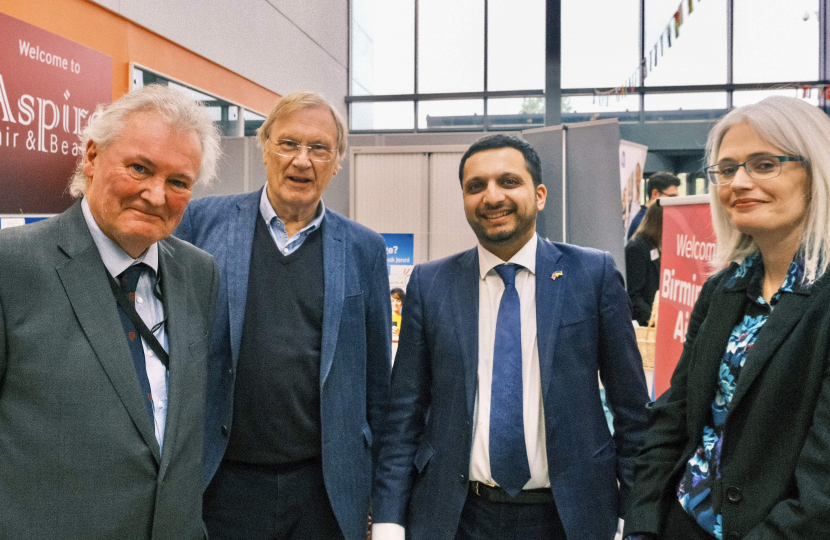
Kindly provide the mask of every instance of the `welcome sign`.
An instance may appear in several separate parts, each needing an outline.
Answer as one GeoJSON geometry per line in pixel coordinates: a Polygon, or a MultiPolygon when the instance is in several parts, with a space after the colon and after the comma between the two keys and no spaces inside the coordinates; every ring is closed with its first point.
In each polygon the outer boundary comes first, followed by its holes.
{"type": "Polygon", "coordinates": [[[110,103],[112,96],[112,60],[109,56],[6,15],[0,12],[0,214],[48,214],[60,212],[71,205],[72,200],[65,190],[78,159],[82,154],[79,136],[100,103],[110,103]]]}

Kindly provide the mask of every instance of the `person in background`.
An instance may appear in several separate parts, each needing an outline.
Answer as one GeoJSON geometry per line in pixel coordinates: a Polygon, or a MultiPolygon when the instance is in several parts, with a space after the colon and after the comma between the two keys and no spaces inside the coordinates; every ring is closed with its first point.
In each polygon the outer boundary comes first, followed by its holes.
{"type": "Polygon", "coordinates": [[[640,326],[646,326],[651,315],[655,294],[659,288],[660,274],[660,263],[662,239],[662,224],[663,208],[659,203],[649,207],[638,229],[625,248],[626,280],[627,290],[632,306],[632,318],[637,321],[640,326]]]}
{"type": "Polygon", "coordinates": [[[149,84],[96,111],[81,137],[83,152],[68,191],[78,199],[68,210],[45,221],[0,231],[0,536],[5,540],[203,540],[201,509],[207,334],[211,327],[219,281],[218,267],[210,255],[176,238],[168,238],[180,220],[196,184],[212,179],[220,153],[220,136],[206,109],[178,90],[149,84]]]}
{"type": "Polygon", "coordinates": [[[546,200],[539,157],[530,144],[511,136],[495,135],[479,139],[462,157],[459,172],[466,218],[478,239],[478,246],[450,257],[416,266],[409,281],[402,330],[392,378],[392,388],[373,493],[373,540],[459,540],[520,538],[524,540],[612,540],[616,532],[620,510],[626,506],[635,456],[647,426],[647,389],[622,278],[608,253],[546,240],[536,235],[536,219],[546,200]],[[610,433],[600,398],[598,372],[605,386],[609,406],[614,414],[614,436],[610,433]]]}
{"type": "Polygon", "coordinates": [[[400,332],[402,317],[401,313],[403,304],[406,296],[404,290],[400,288],[393,288],[391,292],[392,322],[393,323],[392,332],[393,339],[397,339],[400,332]]]}
{"type": "Polygon", "coordinates": [[[270,540],[362,540],[365,536],[376,450],[372,435],[379,430],[388,390],[391,365],[391,315],[385,242],[378,234],[325,207],[321,197],[339,169],[346,147],[347,129],[333,107],[317,93],[299,92],[282,97],[258,131],[268,181],[263,188],[252,193],[202,198],[192,203],[175,234],[215,255],[221,271],[222,283],[211,346],[208,376],[208,410],[205,445],[205,479],[204,518],[211,539],[270,540]]]}
{"type": "Polygon", "coordinates": [[[768,539],[811,540],[830,538],[830,284],[830,153],[830,120],[821,109],[795,98],[771,97],[756,104],[735,109],[722,118],[710,132],[707,147],[712,214],[719,266],[729,265],[706,281],[692,312],[682,354],[668,389],[652,406],[652,423],[637,465],[632,504],[624,522],[628,540],[645,538],[705,540],[768,539]]]}
{"type": "Polygon", "coordinates": [[[680,179],[674,174],[667,172],[657,172],[652,174],[646,182],[649,198],[645,205],[641,205],[640,209],[636,215],[632,218],[626,238],[627,242],[633,236],[643,218],[648,207],[652,206],[660,197],[675,197],[679,195],[678,187],[680,186],[680,179]]]}

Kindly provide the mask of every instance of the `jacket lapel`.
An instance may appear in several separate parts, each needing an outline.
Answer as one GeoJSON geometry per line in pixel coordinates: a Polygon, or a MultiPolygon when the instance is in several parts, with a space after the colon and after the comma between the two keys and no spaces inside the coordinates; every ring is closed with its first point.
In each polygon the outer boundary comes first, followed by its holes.
{"type": "Polygon", "coordinates": [[[536,307],[537,329],[537,344],[540,363],[540,373],[543,397],[543,402],[547,404],[547,396],[553,372],[553,361],[561,316],[562,300],[568,283],[565,277],[570,274],[567,260],[562,258],[562,253],[555,245],[539,237],[537,246],[536,261],[536,307]],[[556,280],[552,279],[553,273],[561,271],[563,278],[556,280]]]}
{"type": "Polygon", "coordinates": [[[324,282],[324,299],[323,336],[321,350],[320,383],[321,390],[330,371],[338,338],[344,300],[346,267],[345,260],[345,243],[343,237],[343,231],[339,219],[331,212],[326,212],[323,221],[322,234],[323,240],[324,282]]]}
{"type": "Polygon", "coordinates": [[[187,401],[184,395],[187,390],[186,365],[189,360],[189,342],[198,337],[190,334],[189,329],[182,324],[189,318],[184,309],[187,305],[185,276],[181,267],[176,261],[172,248],[165,241],[159,242],[159,269],[161,277],[161,286],[164,303],[165,318],[168,322],[165,329],[167,339],[170,364],[168,375],[168,407],[164,433],[164,446],[167,450],[163,452],[159,478],[163,479],[179,431],[178,423],[183,401],[187,401]]]}
{"type": "Polygon", "coordinates": [[[464,368],[466,398],[468,418],[473,419],[477,387],[478,365],[478,338],[479,286],[480,274],[477,247],[462,254],[458,259],[451,286],[452,294],[452,308],[455,328],[461,350],[464,368]]]}
{"type": "Polygon", "coordinates": [[[794,327],[801,319],[813,299],[811,294],[788,293],[782,295],[774,310],[775,316],[770,316],[759,333],[756,341],[748,353],[744,366],[741,371],[733,397],[729,407],[730,412],[734,410],[775,352],[788,336],[794,327]]]}
{"type": "Polygon", "coordinates": [[[138,430],[158,462],[160,454],[153,427],[142,399],[142,392],[120,320],[115,302],[108,282],[107,271],[86,225],[79,201],[64,214],[58,217],[62,222],[58,246],[70,259],[59,265],[56,270],[81,327],[94,352],[138,430]]]}
{"type": "Polygon", "coordinates": [[[241,200],[230,217],[228,226],[227,247],[227,257],[221,270],[225,273],[228,292],[230,338],[233,368],[236,367],[239,354],[246,306],[249,271],[256,220],[260,216],[259,209],[262,188],[241,200]]]}
{"type": "Polygon", "coordinates": [[[692,419],[690,423],[695,434],[699,434],[708,420],[712,402],[715,396],[719,377],[719,368],[731,333],[745,310],[746,298],[746,289],[725,290],[722,285],[713,293],[707,316],[696,339],[696,344],[700,344],[701,352],[697,355],[699,366],[695,367],[693,374],[687,382],[688,388],[698,390],[689,392],[690,402],[687,408],[692,419]]]}

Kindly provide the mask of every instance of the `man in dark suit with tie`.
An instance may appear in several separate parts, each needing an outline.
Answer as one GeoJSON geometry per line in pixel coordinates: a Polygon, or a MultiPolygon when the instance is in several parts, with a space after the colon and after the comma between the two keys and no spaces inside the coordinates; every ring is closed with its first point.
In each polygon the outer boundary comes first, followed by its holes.
{"type": "Polygon", "coordinates": [[[219,152],[219,134],[206,111],[187,96],[166,87],[147,86],[100,110],[83,133],[83,154],[69,191],[80,199],[65,212],[45,221],[0,232],[0,531],[2,539],[191,540],[205,538],[201,514],[201,469],[207,341],[218,284],[218,267],[209,255],[175,238],[167,238],[181,218],[195,183],[212,178],[219,152]]]}
{"type": "Polygon", "coordinates": [[[480,243],[475,249],[415,267],[409,282],[386,422],[373,489],[373,533],[375,540],[470,540],[514,538],[612,540],[631,485],[633,460],[646,427],[646,386],[622,279],[607,253],[548,241],[535,235],[536,214],[546,203],[538,155],[526,142],[504,135],[493,135],[475,142],[461,160],[460,175],[466,216],[480,243]],[[599,393],[598,371],[614,418],[614,436],[609,431],[599,393]]]}
{"type": "Polygon", "coordinates": [[[387,396],[391,363],[391,311],[385,245],[381,236],[325,207],[321,197],[339,168],[346,146],[346,129],[338,114],[322,97],[306,91],[282,97],[258,131],[267,173],[267,186],[253,193],[203,198],[191,204],[175,234],[215,255],[220,268],[221,284],[210,354],[206,443],[204,518],[212,540],[271,540],[361,540],[365,537],[375,450],[371,440],[381,424],[381,410],[387,396]]]}

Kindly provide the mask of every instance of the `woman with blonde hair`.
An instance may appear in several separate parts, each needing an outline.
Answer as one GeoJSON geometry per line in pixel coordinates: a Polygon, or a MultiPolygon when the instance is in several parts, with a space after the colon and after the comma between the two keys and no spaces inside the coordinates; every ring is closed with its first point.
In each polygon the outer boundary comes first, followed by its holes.
{"type": "Polygon", "coordinates": [[[720,266],[729,265],[706,281],[692,313],[683,350],[669,388],[652,406],[652,424],[637,463],[632,500],[626,519],[626,539],[830,539],[830,289],[827,268],[830,261],[830,183],[830,119],[821,110],[795,98],[774,97],[729,112],[711,131],[707,145],[712,213],[720,266]]]}

